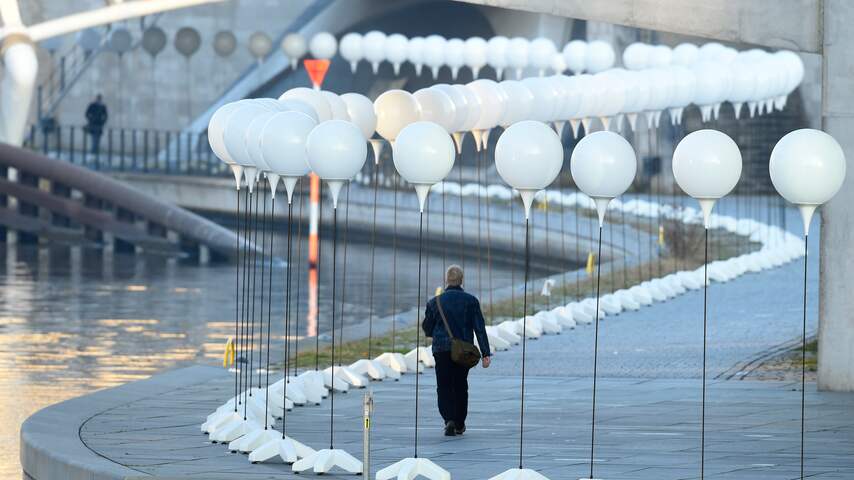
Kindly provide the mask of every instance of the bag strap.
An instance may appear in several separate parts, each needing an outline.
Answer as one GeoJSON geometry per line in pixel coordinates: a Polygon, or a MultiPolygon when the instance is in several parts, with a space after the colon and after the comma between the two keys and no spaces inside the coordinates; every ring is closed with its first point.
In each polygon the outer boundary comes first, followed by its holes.
{"type": "Polygon", "coordinates": [[[446,330],[450,338],[454,340],[455,338],[450,328],[446,317],[441,304],[440,298],[442,294],[436,296],[436,303],[439,310],[440,315],[443,322],[446,330]]]}

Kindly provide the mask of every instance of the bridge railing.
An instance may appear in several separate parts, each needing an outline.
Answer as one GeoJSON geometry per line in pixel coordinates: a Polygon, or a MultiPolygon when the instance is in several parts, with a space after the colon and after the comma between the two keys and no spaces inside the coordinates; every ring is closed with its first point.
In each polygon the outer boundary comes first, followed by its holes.
{"type": "Polygon", "coordinates": [[[219,161],[210,148],[206,132],[199,133],[150,129],[122,128],[105,128],[96,147],[93,135],[83,126],[57,126],[50,129],[44,129],[33,126],[24,142],[24,146],[41,154],[99,171],[151,173],[181,175],[228,176],[226,165],[219,161]]]}

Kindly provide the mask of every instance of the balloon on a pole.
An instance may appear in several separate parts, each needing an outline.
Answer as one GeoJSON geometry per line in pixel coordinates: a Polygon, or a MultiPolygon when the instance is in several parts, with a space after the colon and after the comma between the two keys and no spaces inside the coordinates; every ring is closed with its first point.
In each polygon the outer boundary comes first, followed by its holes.
{"type": "Polygon", "coordinates": [[[693,132],[684,137],[675,148],[672,160],[672,166],[674,177],[678,185],[685,193],[699,201],[703,212],[705,228],[710,228],[710,217],[715,201],[728,194],[737,185],[742,169],[742,156],[737,144],[727,135],[717,130],[705,129],[693,132]]]}
{"type": "Polygon", "coordinates": [[[399,132],[406,126],[412,123],[419,121],[421,116],[420,109],[418,102],[412,94],[403,90],[396,89],[387,91],[380,95],[374,102],[374,110],[377,116],[377,125],[376,130],[378,134],[388,141],[393,144],[399,132]]]}
{"type": "Polygon", "coordinates": [[[352,73],[356,73],[358,62],[364,58],[363,43],[363,37],[361,34],[354,32],[350,32],[342,37],[339,44],[339,50],[342,57],[349,62],[352,73]]]}
{"type": "Polygon", "coordinates": [[[495,161],[497,172],[507,184],[519,191],[524,205],[526,218],[530,216],[530,208],[535,194],[552,183],[560,172],[563,161],[563,147],[557,134],[547,124],[536,121],[526,120],[512,125],[504,131],[498,140],[495,149],[495,161]]]}
{"type": "Polygon", "coordinates": [[[356,93],[346,93],[339,96],[346,106],[350,121],[355,124],[359,128],[366,139],[370,139],[376,130],[377,120],[373,104],[366,96],[356,93]]]}
{"type": "Polygon", "coordinates": [[[270,178],[272,191],[275,192],[279,178],[283,176],[288,198],[288,203],[292,201],[293,190],[298,178],[308,174],[310,170],[308,162],[306,147],[306,141],[309,134],[317,125],[316,121],[304,114],[296,111],[274,113],[265,125],[260,136],[260,148],[262,156],[271,169],[270,178]]]}
{"type": "Polygon", "coordinates": [[[330,120],[317,125],[309,134],[306,141],[307,162],[312,171],[322,179],[328,182],[333,203],[333,207],[337,209],[337,201],[340,190],[344,183],[351,180],[362,168],[366,160],[367,152],[367,141],[357,126],[350,122],[339,120],[330,120]]]}
{"type": "Polygon", "coordinates": [[[393,159],[395,167],[403,179],[414,186],[419,199],[420,212],[424,211],[427,196],[432,185],[441,181],[449,174],[454,165],[455,153],[454,143],[444,127],[435,123],[427,121],[419,121],[406,126],[399,134],[393,146],[393,159]]]}
{"type": "Polygon", "coordinates": [[[313,58],[318,59],[329,59],[333,58],[337,51],[338,46],[335,37],[328,32],[319,32],[312,37],[308,47],[313,58]]]}
{"type": "Polygon", "coordinates": [[[775,188],[786,200],[799,206],[803,217],[805,234],[809,233],[810,220],[816,208],[830,200],[840,189],[845,179],[846,171],[846,161],[843,149],[833,137],[823,131],[812,129],[800,129],[789,133],[780,139],[772,151],[769,164],[770,177],[775,188]]]}
{"type": "Polygon", "coordinates": [[[456,109],[454,103],[449,96],[440,89],[432,88],[425,88],[415,92],[413,95],[419,104],[421,122],[430,122],[438,125],[445,129],[448,134],[453,133],[455,125],[454,122],[456,118],[456,109]]]}
{"type": "Polygon", "coordinates": [[[596,202],[600,228],[603,224],[608,204],[611,200],[623,194],[631,185],[635,178],[637,163],[636,155],[630,143],[623,137],[613,132],[607,131],[597,131],[584,137],[575,147],[571,156],[570,167],[572,177],[578,188],[596,202]]]}
{"type": "Polygon", "coordinates": [[[409,39],[401,34],[392,34],[386,38],[384,46],[386,59],[392,64],[395,76],[399,74],[401,65],[407,60],[409,39]]]}
{"type": "Polygon", "coordinates": [[[291,68],[296,69],[300,59],[307,53],[308,49],[307,43],[305,37],[299,33],[295,32],[286,35],[283,39],[281,45],[282,50],[286,57],[289,59],[291,68]]]}

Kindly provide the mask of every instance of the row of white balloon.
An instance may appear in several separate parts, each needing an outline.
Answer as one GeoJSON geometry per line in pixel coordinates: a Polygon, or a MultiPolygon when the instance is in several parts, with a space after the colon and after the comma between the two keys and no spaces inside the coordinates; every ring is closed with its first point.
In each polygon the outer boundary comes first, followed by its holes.
{"type": "MultiPolygon", "coordinates": [[[[630,45],[623,52],[623,64],[627,69],[639,71],[672,67],[683,67],[693,69],[698,80],[705,85],[703,89],[712,97],[723,98],[737,106],[746,103],[752,116],[757,109],[761,112],[763,105],[768,113],[774,108],[781,110],[785,107],[787,95],[800,85],[804,77],[804,65],[800,57],[792,51],[783,50],[772,53],[759,49],[739,51],[716,42],[711,42],[699,46],[689,43],[682,43],[673,48],[662,45],[651,45],[638,42],[630,45]],[[756,99],[766,99],[762,102],[756,99]]],[[[736,108],[736,115],[740,114],[740,108],[736,108]]]]}
{"type": "Polygon", "coordinates": [[[560,74],[568,69],[575,73],[596,73],[612,68],[616,57],[613,47],[608,42],[575,40],[570,42],[560,52],[552,40],[542,37],[531,40],[521,37],[508,38],[503,36],[496,36],[487,40],[480,37],[446,39],[438,35],[408,38],[401,34],[388,34],[378,31],[371,31],[364,34],[351,32],[344,35],[338,43],[333,35],[327,32],[316,33],[308,42],[299,32],[286,35],[282,45],[283,51],[291,60],[292,68],[306,53],[317,59],[331,59],[339,50],[342,57],[350,63],[351,69],[354,73],[359,62],[367,60],[376,74],[380,64],[387,61],[393,66],[396,75],[402,64],[409,61],[420,76],[423,66],[429,67],[434,80],[442,67],[447,66],[455,80],[461,68],[468,67],[476,79],[484,67],[491,66],[500,78],[507,69],[513,69],[518,79],[526,68],[536,69],[541,77],[548,69],[560,74]]]}

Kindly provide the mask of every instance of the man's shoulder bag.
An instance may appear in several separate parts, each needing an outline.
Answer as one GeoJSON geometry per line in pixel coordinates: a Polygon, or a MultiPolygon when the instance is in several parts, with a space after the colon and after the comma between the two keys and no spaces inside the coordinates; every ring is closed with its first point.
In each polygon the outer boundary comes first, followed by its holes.
{"type": "Polygon", "coordinates": [[[451,340],[451,360],[459,365],[469,368],[476,366],[481,358],[481,353],[474,344],[460,339],[456,338],[451,330],[448,322],[442,307],[440,299],[441,295],[436,297],[436,302],[438,309],[446,330],[451,340]]]}

